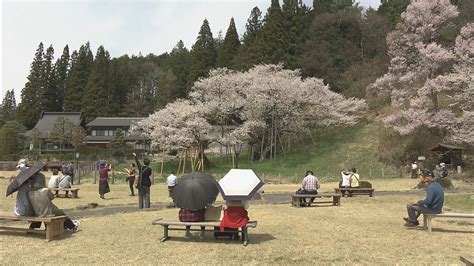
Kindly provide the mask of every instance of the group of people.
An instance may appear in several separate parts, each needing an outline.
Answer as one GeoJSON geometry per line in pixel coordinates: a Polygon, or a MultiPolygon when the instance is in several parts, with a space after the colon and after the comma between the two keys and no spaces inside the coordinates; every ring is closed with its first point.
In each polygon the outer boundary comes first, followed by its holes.
{"type": "MultiPolygon", "coordinates": [[[[416,161],[414,161],[411,165],[411,178],[415,179],[418,178],[422,178],[423,176],[423,168],[421,164],[420,164],[416,161]]],[[[435,174],[434,172],[435,177],[446,178],[448,177],[448,169],[445,163],[441,162],[435,166],[435,174]]]]}
{"type": "MultiPolygon", "coordinates": [[[[133,155],[136,163],[131,163],[130,168],[126,168],[127,176],[126,180],[129,184],[130,196],[135,196],[134,186],[138,191],[138,204],[140,209],[150,208],[150,194],[151,180],[152,170],[149,165],[150,165],[150,160],[147,158],[143,159],[143,164],[138,160],[137,156],[134,152],[133,155]]],[[[110,193],[110,187],[108,182],[109,178],[109,172],[112,171],[112,165],[104,161],[99,161],[98,165],[99,177],[99,196],[101,199],[105,199],[105,194],[110,193]]]]}
{"type": "MultiPolygon", "coordinates": [[[[51,216],[65,216],[65,213],[52,203],[54,196],[50,189],[46,187],[45,176],[40,172],[44,166],[44,164],[39,164],[31,166],[28,165],[26,159],[21,159],[18,163],[17,168],[19,172],[16,178],[23,178],[28,180],[21,184],[18,189],[14,210],[14,214],[18,216],[36,216],[40,217],[51,216]]],[[[64,228],[74,232],[79,230],[80,222],[76,220],[72,220],[68,217],[64,223],[64,228]]],[[[33,229],[41,227],[41,222],[34,222],[30,224],[30,229],[33,229]]]]}
{"type": "MultiPolygon", "coordinates": [[[[59,175],[59,171],[57,169],[53,169],[52,171],[52,175],[49,180],[48,184],[48,188],[52,189],[59,188],[71,188],[72,178],[67,172],[62,172],[62,175],[59,175]]],[[[57,196],[58,195],[58,191],[56,191],[55,195],[57,196]]],[[[68,191],[66,191],[66,196],[68,195],[68,191]]]]}
{"type": "MultiPolygon", "coordinates": [[[[219,233],[226,236],[229,234],[235,240],[239,240],[238,228],[241,228],[246,226],[249,220],[248,214],[247,210],[249,206],[248,201],[234,200],[229,200],[225,202],[224,213],[222,218],[220,222],[220,226],[218,229],[216,228],[215,236],[219,235],[219,233]]],[[[184,222],[198,222],[206,220],[205,214],[207,208],[213,208],[212,205],[197,210],[193,210],[182,208],[180,208],[178,215],[179,221],[184,222]]],[[[188,239],[192,238],[193,236],[190,231],[190,226],[186,226],[185,234],[185,238],[188,239]]],[[[205,227],[201,226],[201,230],[199,236],[200,239],[204,239],[204,231],[205,227]]],[[[214,217],[210,220],[220,219],[220,211],[218,217],[214,217]]]]}

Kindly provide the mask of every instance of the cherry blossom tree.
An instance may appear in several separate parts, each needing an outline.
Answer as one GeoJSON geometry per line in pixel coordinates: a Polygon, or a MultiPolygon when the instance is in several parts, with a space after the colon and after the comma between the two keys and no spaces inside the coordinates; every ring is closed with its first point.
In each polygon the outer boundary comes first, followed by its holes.
{"type": "Polygon", "coordinates": [[[393,113],[386,117],[384,121],[386,126],[394,129],[402,135],[408,135],[423,127],[437,130],[441,136],[457,142],[472,142],[472,134],[469,141],[469,134],[464,137],[466,126],[472,125],[472,114],[470,114],[472,106],[472,92],[473,42],[472,25],[466,25],[461,31],[454,46],[444,46],[438,41],[442,30],[458,13],[456,7],[447,0],[415,0],[408,6],[395,30],[388,35],[387,40],[390,62],[389,71],[370,86],[368,90],[376,90],[380,93],[390,93],[393,113]]]}
{"type": "Polygon", "coordinates": [[[315,127],[321,127],[356,124],[362,111],[366,108],[365,101],[352,98],[346,99],[341,95],[331,91],[320,79],[312,78],[302,79],[301,74],[298,70],[285,70],[282,65],[259,65],[245,72],[239,72],[226,69],[219,69],[211,70],[208,77],[197,81],[191,90],[188,100],[182,100],[169,104],[163,109],[138,123],[134,130],[143,131],[162,149],[199,146],[204,149],[209,142],[215,141],[225,145],[231,145],[237,143],[246,143],[259,148],[254,150],[260,155],[260,159],[271,158],[276,155],[278,144],[286,137],[292,135],[296,136],[310,133],[315,127]],[[233,126],[233,130],[225,130],[228,125],[233,126]],[[219,134],[213,134],[219,126],[219,134]]]}

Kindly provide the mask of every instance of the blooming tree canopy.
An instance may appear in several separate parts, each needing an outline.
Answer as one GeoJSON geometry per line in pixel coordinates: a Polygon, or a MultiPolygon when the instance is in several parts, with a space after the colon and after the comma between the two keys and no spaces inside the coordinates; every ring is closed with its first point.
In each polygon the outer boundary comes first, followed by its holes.
{"type": "Polygon", "coordinates": [[[447,0],[418,0],[412,2],[401,16],[401,20],[394,31],[388,35],[387,40],[390,62],[389,71],[375,82],[369,89],[376,89],[382,92],[387,91],[391,93],[391,102],[394,112],[385,119],[385,125],[394,129],[402,135],[410,134],[420,127],[439,129],[446,137],[459,142],[468,142],[472,143],[472,139],[462,137],[461,131],[469,124],[470,110],[465,108],[472,105],[472,97],[468,97],[472,92],[473,43],[472,24],[465,26],[458,37],[454,46],[444,46],[438,42],[443,27],[459,14],[456,7],[447,0]]]}
{"type": "Polygon", "coordinates": [[[332,91],[319,79],[314,78],[302,79],[301,74],[298,70],[285,70],[282,65],[259,65],[245,72],[239,72],[226,69],[218,69],[210,71],[208,78],[202,79],[195,83],[186,101],[181,100],[171,104],[140,122],[139,127],[150,136],[153,141],[163,147],[178,145],[183,147],[196,144],[200,141],[216,141],[222,144],[227,145],[238,143],[248,143],[260,147],[261,160],[276,150],[277,144],[284,137],[290,135],[306,134],[316,127],[325,127],[333,125],[346,125],[355,124],[360,116],[360,112],[366,108],[365,101],[352,98],[348,99],[332,91]],[[220,134],[212,134],[218,125],[221,129],[220,134]],[[224,130],[224,126],[233,126],[233,130],[224,130]]]}

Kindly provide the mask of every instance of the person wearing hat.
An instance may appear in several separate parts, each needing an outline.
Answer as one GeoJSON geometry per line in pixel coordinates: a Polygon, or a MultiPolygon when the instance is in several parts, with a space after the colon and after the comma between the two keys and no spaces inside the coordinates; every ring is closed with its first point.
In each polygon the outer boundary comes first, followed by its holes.
{"type": "Polygon", "coordinates": [[[418,168],[419,168],[417,163],[415,160],[411,165],[411,177],[412,179],[416,179],[417,177],[418,172],[418,168]]]}
{"type": "Polygon", "coordinates": [[[422,213],[431,213],[438,214],[442,212],[442,208],[444,203],[444,192],[442,186],[438,182],[434,182],[434,173],[430,171],[423,173],[423,181],[428,184],[426,191],[426,198],[417,202],[414,202],[407,205],[407,209],[408,217],[402,219],[407,223],[403,224],[407,227],[414,227],[419,225],[418,218],[422,213]]]}
{"type": "Polygon", "coordinates": [[[448,171],[445,163],[443,162],[441,163],[440,164],[440,177],[442,178],[446,178],[448,175],[448,171]]]}

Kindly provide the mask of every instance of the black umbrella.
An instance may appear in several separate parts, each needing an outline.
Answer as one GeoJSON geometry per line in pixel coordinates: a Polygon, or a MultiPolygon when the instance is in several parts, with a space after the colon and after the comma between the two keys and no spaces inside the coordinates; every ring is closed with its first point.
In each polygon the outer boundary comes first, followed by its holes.
{"type": "Polygon", "coordinates": [[[201,209],[215,201],[218,194],[219,193],[216,180],[212,176],[197,172],[193,172],[192,174],[186,175],[179,179],[177,184],[173,190],[171,195],[177,207],[192,210],[197,210],[201,209]]]}
{"type": "Polygon", "coordinates": [[[37,173],[41,171],[45,166],[47,164],[38,162],[39,163],[36,163],[32,166],[27,169],[21,171],[17,176],[8,186],[6,192],[6,196],[8,196],[18,190],[20,186],[37,173]]]}

